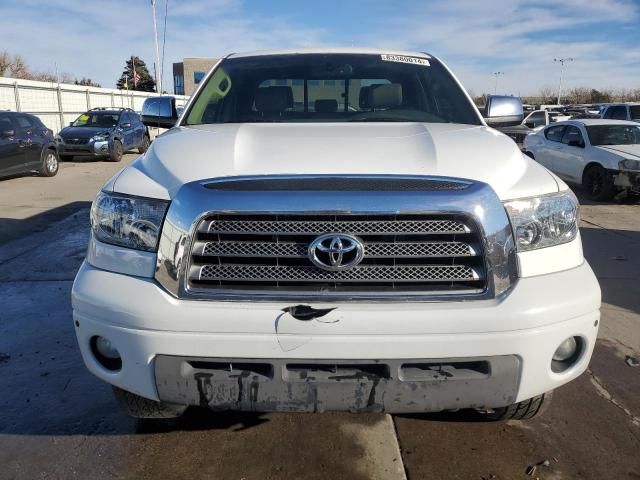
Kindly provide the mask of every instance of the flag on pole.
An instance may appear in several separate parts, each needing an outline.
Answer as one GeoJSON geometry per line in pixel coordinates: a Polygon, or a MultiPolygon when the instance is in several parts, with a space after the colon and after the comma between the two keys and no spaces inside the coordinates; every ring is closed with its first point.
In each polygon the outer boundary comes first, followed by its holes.
{"type": "Polygon", "coordinates": [[[135,69],[135,61],[133,56],[131,57],[132,67],[132,77],[134,89],[137,87],[137,83],[140,79],[140,77],[137,73],[135,69]]]}

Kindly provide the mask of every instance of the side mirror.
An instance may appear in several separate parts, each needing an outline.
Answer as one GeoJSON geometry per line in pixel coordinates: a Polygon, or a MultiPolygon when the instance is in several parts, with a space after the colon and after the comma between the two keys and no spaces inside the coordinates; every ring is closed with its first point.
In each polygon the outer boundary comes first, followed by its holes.
{"type": "Polygon", "coordinates": [[[15,130],[11,129],[6,129],[8,130],[4,130],[0,131],[0,138],[6,138],[15,136],[15,130]]]}
{"type": "Polygon", "coordinates": [[[131,123],[127,123],[129,122],[121,124],[121,128],[126,129],[131,128],[131,123]]]}
{"type": "Polygon", "coordinates": [[[485,121],[489,126],[496,127],[503,127],[521,124],[523,117],[523,109],[522,102],[518,98],[507,96],[488,96],[485,114],[485,121]]]}
{"type": "Polygon", "coordinates": [[[75,122],[70,122],[69,125],[71,127],[73,127],[73,123],[75,122]]]}
{"type": "Polygon", "coordinates": [[[526,122],[525,121],[525,126],[527,126],[529,128],[535,128],[536,126],[534,122],[530,121],[526,122]]]}
{"type": "Polygon", "coordinates": [[[143,104],[141,118],[144,125],[151,127],[172,128],[178,120],[178,114],[176,108],[175,96],[160,96],[158,97],[151,97],[146,99],[143,104]]]}

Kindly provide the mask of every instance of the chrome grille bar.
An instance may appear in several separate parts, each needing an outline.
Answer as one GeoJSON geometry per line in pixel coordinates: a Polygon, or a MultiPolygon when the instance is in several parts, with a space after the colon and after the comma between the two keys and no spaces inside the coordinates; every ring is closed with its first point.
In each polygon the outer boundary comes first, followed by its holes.
{"type": "Polygon", "coordinates": [[[327,271],[308,266],[283,266],[261,265],[229,264],[227,265],[216,265],[194,266],[190,274],[190,278],[202,281],[242,281],[313,282],[410,282],[476,281],[481,279],[479,273],[472,268],[464,265],[413,265],[391,266],[357,266],[348,270],[338,271],[327,271]]]}
{"type": "MultiPolygon", "coordinates": [[[[308,243],[245,241],[222,241],[212,242],[197,241],[194,247],[193,254],[198,256],[245,257],[269,258],[273,257],[304,258],[308,257],[308,243]]],[[[449,241],[441,242],[406,242],[400,243],[380,242],[370,243],[365,241],[365,258],[412,258],[433,257],[437,258],[477,256],[479,252],[471,245],[463,242],[449,241]]]]}
{"type": "Polygon", "coordinates": [[[377,235],[430,234],[459,234],[470,233],[471,229],[466,224],[453,220],[355,220],[351,221],[313,220],[236,220],[214,219],[202,224],[199,228],[199,232],[225,234],[276,234],[280,235],[295,234],[314,234],[318,235],[330,232],[338,232],[359,235],[377,235]]]}

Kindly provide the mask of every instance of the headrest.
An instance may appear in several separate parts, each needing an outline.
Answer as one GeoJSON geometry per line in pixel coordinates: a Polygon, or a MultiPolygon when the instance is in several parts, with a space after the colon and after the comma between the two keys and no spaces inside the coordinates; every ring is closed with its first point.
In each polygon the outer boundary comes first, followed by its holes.
{"type": "Polygon", "coordinates": [[[372,108],[392,108],[400,106],[402,103],[402,88],[401,84],[394,83],[390,84],[376,85],[371,86],[370,100],[372,108]]]}
{"type": "Polygon", "coordinates": [[[292,88],[288,86],[270,86],[268,87],[262,87],[257,89],[255,99],[255,106],[258,111],[270,113],[279,113],[289,108],[293,107],[293,97],[292,88]]]}
{"type": "Polygon", "coordinates": [[[366,86],[361,87],[359,94],[359,105],[360,109],[367,109],[371,108],[371,100],[370,96],[372,87],[377,85],[377,84],[366,86]]]}
{"type": "Polygon", "coordinates": [[[337,112],[338,104],[337,100],[333,99],[319,99],[315,101],[315,112],[322,113],[333,113],[337,112]]]}

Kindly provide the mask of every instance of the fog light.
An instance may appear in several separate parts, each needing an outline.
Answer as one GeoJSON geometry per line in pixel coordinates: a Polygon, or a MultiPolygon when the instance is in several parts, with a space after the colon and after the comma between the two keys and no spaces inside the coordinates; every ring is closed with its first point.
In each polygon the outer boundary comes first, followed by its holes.
{"type": "Polygon", "coordinates": [[[96,339],[96,348],[99,353],[105,357],[111,359],[116,359],[121,358],[117,350],[108,339],[103,337],[99,336],[96,339]]]}
{"type": "Polygon", "coordinates": [[[582,338],[577,336],[573,336],[568,338],[559,345],[552,358],[551,367],[552,371],[556,373],[560,373],[572,367],[580,359],[584,347],[582,338]]]}
{"type": "Polygon", "coordinates": [[[120,370],[122,366],[122,360],[120,354],[111,341],[104,337],[98,336],[91,337],[90,343],[91,349],[98,362],[105,368],[113,371],[120,370]]]}

